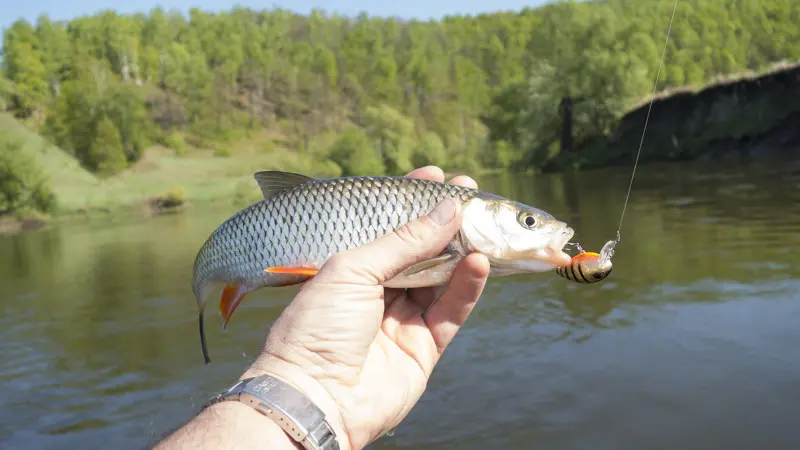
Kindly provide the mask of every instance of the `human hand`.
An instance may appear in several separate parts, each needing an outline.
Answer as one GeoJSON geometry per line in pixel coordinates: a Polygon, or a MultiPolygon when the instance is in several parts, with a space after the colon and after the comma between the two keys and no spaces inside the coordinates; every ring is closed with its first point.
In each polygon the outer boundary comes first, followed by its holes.
{"type": "MultiPolygon", "coordinates": [[[[325,413],[336,433],[342,449],[361,449],[398,425],[407,415],[422,395],[434,367],[478,300],[487,280],[489,264],[485,256],[474,252],[459,263],[448,286],[443,288],[395,289],[385,288],[380,284],[414,263],[438,255],[458,232],[461,221],[460,203],[446,199],[427,216],[411,222],[395,232],[362,246],[333,256],[314,278],[308,281],[272,326],[261,354],[241,377],[246,378],[263,374],[278,376],[306,393],[325,413]],[[433,303],[423,316],[422,312],[433,303]]],[[[436,167],[425,167],[412,172],[407,176],[444,182],[444,173],[436,167]]],[[[450,181],[455,184],[477,187],[472,178],[461,176],[450,181]]]]}

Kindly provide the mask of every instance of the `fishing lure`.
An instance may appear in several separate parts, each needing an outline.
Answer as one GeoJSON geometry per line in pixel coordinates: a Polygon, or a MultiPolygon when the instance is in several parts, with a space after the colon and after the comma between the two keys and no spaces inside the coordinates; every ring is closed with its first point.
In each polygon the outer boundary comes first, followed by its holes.
{"type": "Polygon", "coordinates": [[[611,274],[613,267],[611,260],[614,252],[614,248],[619,239],[609,241],[605,244],[599,253],[584,251],[578,243],[579,253],[572,258],[569,264],[554,269],[558,275],[565,279],[579,283],[587,284],[594,283],[604,280],[611,274]]]}

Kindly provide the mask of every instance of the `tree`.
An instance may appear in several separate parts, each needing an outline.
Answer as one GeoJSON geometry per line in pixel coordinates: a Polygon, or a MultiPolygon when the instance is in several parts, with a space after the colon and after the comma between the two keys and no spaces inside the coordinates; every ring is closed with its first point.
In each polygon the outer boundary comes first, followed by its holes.
{"type": "Polygon", "coordinates": [[[94,170],[99,173],[104,175],[116,173],[127,165],[122,140],[119,132],[110,118],[104,116],[98,123],[94,138],[91,145],[89,154],[94,170]]]}
{"type": "Polygon", "coordinates": [[[339,136],[333,144],[331,149],[330,158],[341,167],[343,176],[362,175],[374,175],[384,173],[385,168],[380,154],[374,150],[373,145],[369,138],[363,130],[356,128],[351,128],[339,136]]]}
{"type": "MultiPolygon", "coordinates": [[[[538,153],[560,134],[559,105],[564,98],[581,99],[572,104],[574,145],[605,133],[633,104],[650,94],[673,4],[632,0],[608,0],[601,2],[551,2],[541,7],[473,16],[450,16],[440,20],[402,20],[369,16],[343,17],[316,10],[306,16],[282,9],[256,11],[239,7],[216,14],[192,8],[187,15],[156,8],[145,14],[123,15],[110,10],[60,23],[41,15],[35,27],[20,19],[4,33],[0,103],[93,168],[92,138],[102,117],[108,117],[117,129],[127,161],[136,161],[147,144],[177,131],[193,142],[228,141],[263,127],[285,135],[282,139],[309,156],[314,137],[361,127],[380,153],[386,173],[401,173],[411,166],[421,148],[439,148],[438,137],[451,164],[517,165],[526,160],[538,165],[550,155],[538,153]]],[[[800,58],[797,3],[791,0],[716,2],[685,0],[680,3],[672,30],[659,89],[705,83],[719,75],[745,70],[758,70],[784,59],[800,58]]]]}
{"type": "Polygon", "coordinates": [[[45,178],[30,153],[27,153],[21,141],[3,135],[0,139],[0,215],[12,213],[23,213],[30,211],[50,212],[55,209],[57,202],[55,195],[50,189],[45,178]]]}

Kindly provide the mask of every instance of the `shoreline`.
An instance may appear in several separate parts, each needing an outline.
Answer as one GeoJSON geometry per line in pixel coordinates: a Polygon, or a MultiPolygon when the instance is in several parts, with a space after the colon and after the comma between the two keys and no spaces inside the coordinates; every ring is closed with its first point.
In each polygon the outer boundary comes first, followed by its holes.
{"type": "MultiPolygon", "coordinates": [[[[640,166],[656,163],[725,161],[767,157],[800,157],[800,91],[800,63],[782,64],[757,74],[749,73],[728,77],[698,88],[687,87],[655,95],[639,162],[640,166]]],[[[150,150],[138,167],[100,185],[93,180],[82,202],[74,202],[50,215],[26,214],[0,216],[0,236],[38,230],[57,224],[94,220],[104,216],[149,217],[157,215],[181,213],[188,208],[227,204],[237,208],[242,208],[260,199],[260,192],[251,177],[242,170],[245,165],[260,164],[266,168],[300,172],[315,171],[300,155],[292,154],[295,159],[270,160],[271,154],[241,154],[235,157],[215,158],[201,154],[191,157],[174,156],[166,149],[156,147],[150,150]],[[201,177],[206,167],[224,164],[228,167],[223,176],[201,177]],[[192,166],[203,164],[198,172],[188,173],[183,163],[192,166]],[[138,194],[122,196],[103,194],[113,187],[115,193],[138,194]],[[141,180],[133,180],[137,171],[147,177],[143,185],[141,180]],[[153,185],[159,185],[161,194],[154,195],[153,185]],[[99,197],[105,198],[98,202],[87,200],[99,197]],[[175,174],[184,175],[182,179],[174,179],[175,174]]],[[[650,96],[620,119],[608,135],[591,138],[577,146],[571,154],[560,153],[540,168],[481,169],[476,171],[445,170],[446,179],[463,174],[479,177],[508,173],[550,174],[625,166],[631,164],[639,147],[650,96]]]]}
{"type": "MultiPolygon", "coordinates": [[[[191,199],[170,207],[162,208],[152,207],[159,202],[154,198],[146,199],[134,204],[127,203],[109,207],[97,207],[86,209],[76,209],[50,215],[18,216],[11,214],[0,216],[0,237],[29,232],[42,231],[54,226],[65,225],[74,225],[96,221],[107,222],[113,220],[147,219],[159,216],[187,213],[198,208],[229,208],[233,212],[240,210],[260,200],[260,192],[253,191],[253,196],[246,199],[236,198],[224,195],[191,199]]],[[[502,175],[524,174],[534,176],[563,174],[571,172],[588,172],[615,169],[632,168],[632,160],[618,160],[612,164],[574,169],[566,168],[556,171],[544,171],[537,173],[530,171],[504,171],[496,169],[487,169],[476,172],[456,171],[445,171],[445,181],[459,175],[468,175],[480,182],[480,178],[502,175]]],[[[689,160],[653,160],[639,163],[640,168],[655,165],[689,164],[694,163],[705,165],[723,159],[714,157],[689,160]]],[[[745,155],[737,154],[727,156],[724,160],[742,163],[750,161],[766,161],[774,159],[776,155],[772,154],[745,155]]],[[[793,149],[800,154],[800,144],[793,149]]]]}

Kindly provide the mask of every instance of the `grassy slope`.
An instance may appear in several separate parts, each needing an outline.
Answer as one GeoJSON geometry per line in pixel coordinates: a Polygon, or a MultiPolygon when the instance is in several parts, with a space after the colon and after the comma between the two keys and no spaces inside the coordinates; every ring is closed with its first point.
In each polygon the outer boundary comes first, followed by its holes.
{"type": "Polygon", "coordinates": [[[313,169],[314,165],[310,160],[301,158],[296,152],[281,149],[259,150],[257,145],[248,145],[261,139],[270,139],[265,132],[246,140],[231,143],[230,147],[234,149],[230,156],[215,156],[212,150],[190,149],[185,156],[177,156],[173,150],[158,146],[148,149],[143,158],[131,168],[103,182],[104,207],[110,209],[116,206],[133,206],[154,197],[161,196],[174,189],[184,190],[187,202],[205,202],[214,200],[248,202],[257,199],[259,190],[252,176],[254,172],[269,169],[289,170],[315,175],[321,174],[313,169]]]}
{"type": "Polygon", "coordinates": [[[231,201],[240,203],[252,201],[258,198],[259,192],[252,175],[256,171],[268,169],[292,170],[315,175],[325,174],[325,168],[307,158],[302,158],[295,152],[279,149],[265,149],[263,142],[272,138],[265,132],[259,132],[248,138],[229,145],[234,149],[230,157],[216,156],[211,150],[190,149],[187,155],[179,156],[172,150],[158,146],[148,149],[143,158],[126,171],[107,179],[99,179],[82,167],[75,158],[49,143],[40,136],[30,131],[8,114],[0,113],[0,132],[21,137],[25,143],[25,150],[34,154],[59,199],[60,213],[68,214],[82,211],[103,210],[109,211],[125,207],[138,208],[154,197],[162,196],[175,189],[182,190],[188,202],[202,202],[214,200],[231,201]]]}
{"type": "Polygon", "coordinates": [[[96,188],[100,182],[93,174],[82,168],[76,159],[56,147],[51,145],[40,136],[30,131],[10,115],[5,113],[0,113],[0,133],[23,142],[24,150],[34,156],[35,160],[51,181],[52,186],[58,194],[59,198],[66,208],[75,208],[79,198],[96,188]]]}

